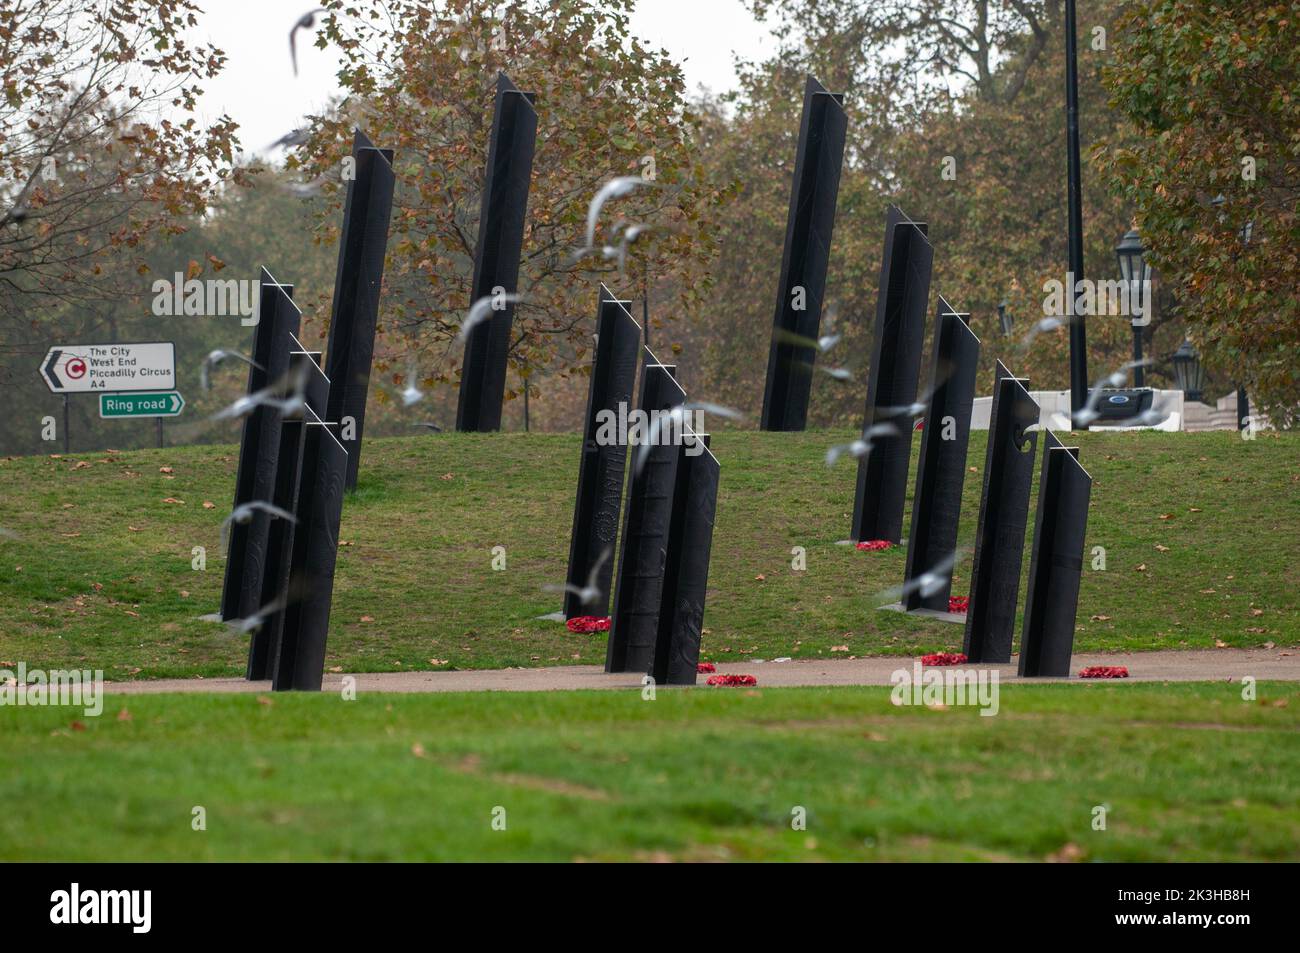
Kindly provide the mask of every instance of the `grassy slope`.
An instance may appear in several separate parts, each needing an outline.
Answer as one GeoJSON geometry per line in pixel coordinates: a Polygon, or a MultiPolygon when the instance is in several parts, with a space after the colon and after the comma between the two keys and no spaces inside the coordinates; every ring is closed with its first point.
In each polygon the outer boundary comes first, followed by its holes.
{"type": "Polygon", "coordinates": [[[973,708],[894,708],[885,689],[666,690],[649,703],[636,691],[362,697],[350,703],[333,696],[144,696],[112,700],[104,716],[74,727],[68,710],[0,708],[0,735],[13,768],[0,775],[0,860],[451,859],[871,859],[1298,860],[1300,751],[1290,742],[1300,724],[1300,691],[1291,684],[1262,684],[1258,703],[1244,703],[1235,684],[1005,686],[997,717],[981,717],[973,708]],[[207,811],[207,831],[191,831],[191,810],[198,804],[207,811]],[[1107,831],[1092,831],[1093,807],[1107,805],[1107,831]],[[807,831],[790,829],[795,805],[807,809],[807,831]],[[506,808],[507,831],[491,830],[491,811],[506,808]]]}
{"type": "MultiPolygon", "coordinates": [[[[431,668],[433,658],[455,667],[553,664],[604,659],[602,636],[577,636],[533,617],[557,608],[560,600],[540,587],[564,580],[577,462],[576,436],[504,434],[396,438],[366,442],[360,492],[345,506],[328,664],[355,671],[431,668]],[[507,546],[508,570],[491,571],[491,548],[507,546]]],[[[236,452],[231,446],[0,460],[0,524],[21,538],[0,538],[0,662],[103,667],[109,678],[241,674],[245,646],[197,616],[216,610],[224,565],[218,527],[231,501],[236,452]],[[191,570],[191,547],[207,547],[207,571],[191,570]]],[[[1230,433],[1196,434],[1081,434],[1082,460],[1096,480],[1087,543],[1107,550],[1107,571],[1084,570],[1076,647],[1083,651],[1298,643],[1300,629],[1300,435],[1263,434],[1249,443],[1230,433]]],[[[855,476],[852,462],[826,470],[824,448],[850,434],[721,432],[713,444],[724,469],[706,615],[705,653],[714,659],[828,656],[835,645],[856,654],[913,652],[959,647],[962,628],[874,610],[876,594],[901,580],[905,551],[868,554],[834,544],[848,533],[855,476]],[[791,547],[807,547],[807,572],[790,570],[791,547]]],[[[973,541],[982,473],[968,472],[960,541],[973,541]]],[[[984,434],[973,434],[969,465],[983,470],[984,434]]],[[[955,594],[966,593],[970,561],[958,567],[955,594]]]]}

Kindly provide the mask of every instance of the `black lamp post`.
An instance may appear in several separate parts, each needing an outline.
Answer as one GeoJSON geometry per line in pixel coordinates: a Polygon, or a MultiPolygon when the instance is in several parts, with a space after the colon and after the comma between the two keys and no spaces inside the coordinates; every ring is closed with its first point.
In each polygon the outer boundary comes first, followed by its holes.
{"type": "Polygon", "coordinates": [[[1077,55],[1076,0],[1064,0],[1064,28],[1066,72],[1067,159],[1067,228],[1069,288],[1070,301],[1069,354],[1071,405],[1071,415],[1074,419],[1084,408],[1088,399],[1088,389],[1085,316],[1075,313],[1077,283],[1083,280],[1083,239],[1077,55]]]}
{"type": "Polygon", "coordinates": [[[997,306],[997,311],[1002,332],[1005,336],[1010,337],[1012,333],[1013,319],[1007,310],[1008,303],[1004,298],[997,306]]]}
{"type": "Polygon", "coordinates": [[[1184,393],[1187,399],[1194,401],[1201,401],[1203,396],[1204,380],[1204,373],[1199,356],[1190,341],[1186,338],[1172,357],[1175,376],[1178,386],[1184,393]]]}
{"type": "Polygon", "coordinates": [[[1136,229],[1130,229],[1123,237],[1115,250],[1121,274],[1128,287],[1128,297],[1133,338],[1134,387],[1144,387],[1144,369],[1141,365],[1142,357],[1142,327],[1149,322],[1150,298],[1143,293],[1151,277],[1151,268],[1145,257],[1146,250],[1136,229]]]}

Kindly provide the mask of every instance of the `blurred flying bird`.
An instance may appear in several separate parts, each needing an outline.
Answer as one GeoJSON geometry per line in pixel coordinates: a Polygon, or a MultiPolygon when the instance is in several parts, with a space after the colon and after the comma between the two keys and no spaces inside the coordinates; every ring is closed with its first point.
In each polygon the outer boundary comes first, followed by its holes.
{"type": "Polygon", "coordinates": [[[745,415],[737,409],[702,401],[694,401],[678,405],[665,412],[661,412],[654,420],[645,442],[638,445],[634,465],[634,473],[639,475],[654,446],[659,445],[665,428],[675,428],[684,431],[691,429],[685,425],[690,421],[689,414],[696,410],[729,419],[738,420],[745,420],[745,415]]]}
{"type": "Polygon", "coordinates": [[[593,604],[602,598],[604,592],[596,584],[600,570],[612,555],[612,547],[607,547],[603,551],[589,573],[585,585],[580,588],[569,583],[562,586],[553,584],[547,584],[543,586],[543,591],[554,592],[565,592],[572,593],[577,596],[581,604],[585,606],[593,604]]]}
{"type": "Polygon", "coordinates": [[[298,67],[296,55],[296,34],[299,29],[310,30],[315,26],[317,14],[328,12],[323,8],[316,8],[302,15],[295,23],[289,35],[289,42],[294,76],[298,76],[298,67]]]}
{"type": "Polygon", "coordinates": [[[260,365],[247,356],[239,352],[226,349],[219,348],[211,351],[205,357],[200,369],[201,388],[204,392],[210,390],[210,374],[211,370],[226,360],[232,358],[237,359],[259,370],[265,370],[260,365]]]}
{"type": "Polygon", "coordinates": [[[944,587],[950,583],[952,570],[960,559],[964,558],[967,551],[963,549],[954,551],[939,559],[933,566],[901,585],[885,590],[876,597],[884,603],[899,602],[912,593],[918,591],[923,598],[932,596],[943,591],[944,587]]]}
{"type": "Polygon", "coordinates": [[[800,347],[813,348],[822,353],[826,353],[842,340],[842,334],[825,335],[817,339],[809,338],[783,328],[779,328],[774,331],[774,338],[781,343],[789,344],[800,347]]]}
{"type": "Polygon", "coordinates": [[[512,304],[524,300],[522,295],[515,294],[505,294],[501,295],[488,295],[480,298],[473,303],[461,325],[458,340],[462,343],[467,340],[471,331],[480,323],[489,318],[494,310],[498,310],[494,306],[498,300],[505,304],[512,304]]]}
{"type": "Polygon", "coordinates": [[[267,147],[267,152],[279,148],[288,148],[301,145],[308,141],[310,133],[306,126],[296,128],[281,137],[267,147]]]}
{"type": "Polygon", "coordinates": [[[420,390],[416,384],[418,374],[415,368],[412,368],[406,376],[406,386],[401,392],[401,398],[404,407],[409,407],[423,399],[424,393],[420,390]]]}
{"type": "MultiPolygon", "coordinates": [[[[238,636],[250,636],[259,632],[269,618],[289,605],[289,599],[281,597],[265,605],[245,619],[225,619],[226,626],[230,631],[238,636]]],[[[210,615],[203,618],[211,618],[210,615]]]]}
{"type": "Polygon", "coordinates": [[[858,459],[869,455],[874,446],[874,442],[879,438],[900,435],[899,428],[893,423],[875,423],[864,432],[862,437],[847,444],[831,446],[828,450],[826,456],[826,463],[828,467],[833,466],[841,456],[848,455],[858,459]]]}
{"type": "MultiPolygon", "coordinates": [[[[586,249],[592,249],[595,245],[595,231],[601,209],[609,200],[625,196],[641,186],[652,186],[656,183],[634,176],[622,176],[611,179],[599,189],[589,204],[586,226],[586,249]]],[[[629,241],[635,240],[635,234],[629,241]]]]}
{"type": "Polygon", "coordinates": [[[236,506],[232,511],[223,521],[221,526],[223,541],[223,545],[227,545],[230,528],[233,524],[244,525],[250,524],[258,511],[269,513],[272,518],[285,519],[292,523],[297,523],[296,517],[291,513],[269,502],[261,500],[255,500],[236,506]]]}
{"type": "Polygon", "coordinates": [[[1070,318],[1066,316],[1051,316],[1038,321],[1021,340],[1018,346],[1021,351],[1025,350],[1039,334],[1059,329],[1070,323],[1070,318]]]}
{"type": "Polygon", "coordinates": [[[305,396],[308,368],[305,364],[291,371],[278,381],[252,394],[241,396],[231,404],[209,417],[208,421],[243,419],[259,407],[266,406],[280,411],[286,418],[295,419],[301,417],[306,406],[305,396]]]}

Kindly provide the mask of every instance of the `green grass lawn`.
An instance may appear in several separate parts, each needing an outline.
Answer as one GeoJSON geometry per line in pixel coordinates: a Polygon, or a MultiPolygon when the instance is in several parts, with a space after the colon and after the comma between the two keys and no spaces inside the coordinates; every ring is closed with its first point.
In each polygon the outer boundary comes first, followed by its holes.
{"type": "MultiPolygon", "coordinates": [[[[560,598],[541,587],[565,579],[580,438],[572,435],[452,435],[367,441],[362,458],[360,488],[344,509],[327,665],[353,671],[562,664],[603,660],[603,636],[577,636],[534,617],[560,608],[560,598]],[[492,548],[506,546],[507,569],[492,571],[492,548]]],[[[232,445],[0,460],[0,525],[19,537],[0,536],[0,662],[103,668],[109,678],[242,674],[246,644],[198,617],[217,609],[224,565],[219,526],[231,503],[237,452],[232,445]],[[191,568],[195,546],[206,547],[206,570],[191,568]]],[[[1297,644],[1300,636],[1300,435],[1264,433],[1249,443],[1234,433],[1168,434],[1080,434],[1081,460],[1095,478],[1087,548],[1105,547],[1106,569],[1083,571],[1076,646],[1081,651],[1297,644]]],[[[961,627],[876,610],[878,593],[902,580],[905,550],[865,554],[835,543],[849,533],[855,475],[853,460],[827,470],[823,451],[851,434],[722,432],[714,437],[722,478],[705,622],[704,653],[713,660],[833,655],[950,650],[961,645],[961,627]],[[791,549],[806,547],[807,572],[791,570],[791,549]]],[[[985,434],[972,434],[960,541],[971,544],[977,517],[985,434]]],[[[970,560],[957,567],[955,594],[968,591],[970,560]]]]}
{"type": "Polygon", "coordinates": [[[1007,685],[996,717],[981,717],[975,708],[897,708],[882,688],[662,690],[649,702],[637,690],[514,694],[362,695],[351,703],[333,695],[162,695],[110,697],[102,718],[85,718],[70,709],[0,707],[0,731],[9,767],[0,777],[0,860],[412,860],[728,859],[927,860],[1300,860],[1300,747],[1300,689],[1289,683],[1262,684],[1256,702],[1242,702],[1236,683],[1007,685]],[[207,830],[191,830],[195,806],[205,809],[207,830]],[[1095,807],[1106,807],[1106,831],[1092,829],[1095,807]],[[791,829],[796,806],[806,811],[806,831],[791,829]],[[492,830],[493,809],[505,809],[506,830],[492,830]]]}

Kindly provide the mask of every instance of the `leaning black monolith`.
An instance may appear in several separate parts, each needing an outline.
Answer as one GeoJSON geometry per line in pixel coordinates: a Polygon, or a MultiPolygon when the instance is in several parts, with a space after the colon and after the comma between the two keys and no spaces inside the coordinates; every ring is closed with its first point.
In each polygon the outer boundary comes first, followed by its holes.
{"type": "MultiPolygon", "coordinates": [[[[662,430],[653,441],[631,447],[633,472],[629,480],[607,649],[606,672],[651,671],[656,649],[669,536],[681,446],[662,430]]],[[[661,413],[685,402],[685,394],[668,367],[660,364],[648,347],[643,349],[644,360],[639,407],[648,414],[661,413]]]]}
{"type": "Polygon", "coordinates": [[[760,429],[776,431],[800,431],[805,429],[816,349],[805,342],[818,339],[847,127],[843,94],[831,94],[813,76],[807,76],[799,136],[766,381],[760,429]]]}
{"type": "Polygon", "coordinates": [[[1069,677],[1092,479],[1079,463],[1077,448],[1065,448],[1050,431],[1044,443],[1044,452],[1019,659],[1019,675],[1069,677]]]}
{"type": "Polygon", "coordinates": [[[696,684],[720,469],[717,460],[709,449],[709,435],[688,433],[688,438],[680,448],[664,572],[658,633],[650,672],[657,684],[692,685],[696,684]]]}
{"type": "Polygon", "coordinates": [[[537,126],[533,94],[521,92],[503,72],[498,77],[475,256],[471,302],[499,294],[503,305],[469,332],[462,368],[456,430],[479,432],[500,430],[514,308],[504,296],[516,294],[537,126]]]}
{"type": "Polygon", "coordinates": [[[325,371],[330,381],[330,406],[320,413],[322,418],[339,422],[340,438],[345,439],[348,459],[345,481],[348,491],[356,488],[363,428],[395,183],[392,149],[377,149],[360,129],[355,129],[352,151],[354,178],[348,182],[335,283],[325,371]]]}
{"type": "MultiPolygon", "coordinates": [[[[286,387],[291,338],[299,329],[301,314],[292,301],[293,286],[279,284],[266,268],[261,269],[258,322],[255,328],[247,388],[248,395],[270,387],[286,387]]],[[[259,607],[271,518],[265,511],[257,510],[249,523],[230,523],[220,615],[226,620],[250,617],[259,607]]],[[[234,498],[234,508],[258,500],[270,502],[273,498],[283,414],[276,407],[263,403],[244,419],[234,498]]]]}
{"type": "Polygon", "coordinates": [[[877,305],[863,434],[870,434],[871,451],[859,459],[851,537],[853,541],[884,540],[898,544],[901,540],[912,436],[912,416],[909,409],[916,401],[933,257],[925,223],[912,222],[897,207],[889,207],[877,305]],[[883,432],[872,433],[873,428],[884,428],[883,432]]]}
{"type": "Polygon", "coordinates": [[[1005,663],[1010,661],[1037,433],[1028,430],[1039,421],[1039,407],[1024,386],[1027,380],[1014,378],[999,360],[997,364],[980,507],[973,558],[972,574],[963,650],[971,662],[1005,663]]]}
{"type": "Polygon", "coordinates": [[[328,406],[331,383],[314,363],[306,362],[308,377],[302,436],[302,460],[290,549],[290,572],[281,632],[271,664],[273,689],[319,691],[322,684],[340,524],[347,469],[347,453],[335,432],[337,422],[328,422],[319,417],[319,409],[328,406]]]}
{"type": "Polygon", "coordinates": [[[614,560],[628,447],[620,439],[616,428],[602,427],[602,420],[626,418],[635,380],[641,329],[628,310],[629,302],[617,300],[602,283],[597,324],[597,341],[591,369],[582,454],[579,469],[567,579],[568,585],[584,590],[593,585],[598,593],[593,601],[586,601],[570,589],[565,592],[564,617],[608,616],[614,560]]]}
{"type": "Polygon", "coordinates": [[[934,337],[929,401],[922,432],[905,571],[903,605],[906,610],[948,611],[952,571],[959,523],[980,342],[967,323],[968,315],[956,313],[941,296],[934,337]],[[921,585],[918,578],[927,573],[937,573],[941,578],[938,583],[921,585]]]}
{"type": "MultiPolygon", "coordinates": [[[[262,625],[251,634],[246,677],[250,680],[263,680],[272,678],[272,663],[279,649],[290,578],[294,523],[287,519],[271,519],[259,604],[265,613],[262,625]]],[[[297,511],[297,495],[302,472],[304,415],[285,415],[281,429],[273,504],[279,509],[292,514],[297,511]]],[[[309,399],[306,392],[314,378],[318,377],[322,353],[305,349],[296,337],[291,335],[289,374],[290,381],[304,381],[304,399],[309,399]],[[304,362],[312,362],[313,368],[306,367],[304,362]]],[[[318,386],[315,390],[316,399],[323,402],[322,392],[318,386]]]]}

